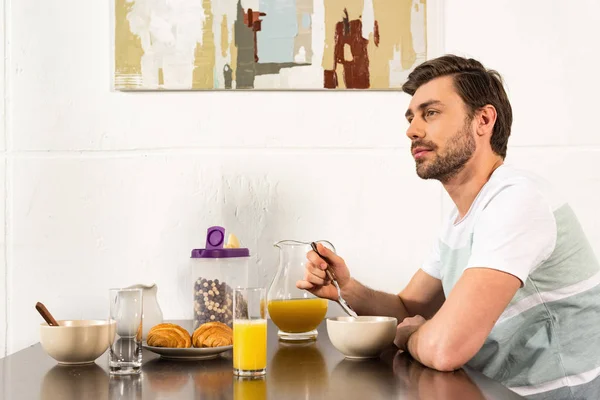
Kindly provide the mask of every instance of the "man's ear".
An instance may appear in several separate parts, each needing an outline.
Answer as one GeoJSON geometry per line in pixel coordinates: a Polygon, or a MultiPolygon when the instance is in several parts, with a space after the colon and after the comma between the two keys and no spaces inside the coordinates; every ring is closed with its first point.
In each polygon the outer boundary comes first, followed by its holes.
{"type": "Polygon", "coordinates": [[[493,105],[488,104],[482,107],[477,111],[475,115],[476,123],[476,131],[479,136],[491,135],[497,118],[497,111],[493,105]]]}

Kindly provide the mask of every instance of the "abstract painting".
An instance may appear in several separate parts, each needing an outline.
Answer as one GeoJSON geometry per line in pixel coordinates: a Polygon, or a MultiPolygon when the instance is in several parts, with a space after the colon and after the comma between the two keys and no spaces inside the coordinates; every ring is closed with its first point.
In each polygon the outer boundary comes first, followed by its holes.
{"type": "Polygon", "coordinates": [[[114,0],[114,89],[119,90],[203,90],[255,89],[268,90],[333,89],[399,89],[412,69],[430,57],[428,49],[428,3],[435,0],[114,0]]]}

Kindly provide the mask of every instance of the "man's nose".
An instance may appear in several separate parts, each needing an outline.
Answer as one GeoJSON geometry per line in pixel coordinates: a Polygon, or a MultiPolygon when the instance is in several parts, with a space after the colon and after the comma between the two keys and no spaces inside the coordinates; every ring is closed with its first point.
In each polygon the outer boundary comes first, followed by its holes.
{"type": "Polygon", "coordinates": [[[419,122],[417,118],[414,118],[410,123],[408,128],[406,132],[406,135],[409,139],[414,140],[419,138],[423,138],[425,135],[425,130],[423,124],[419,122]]]}

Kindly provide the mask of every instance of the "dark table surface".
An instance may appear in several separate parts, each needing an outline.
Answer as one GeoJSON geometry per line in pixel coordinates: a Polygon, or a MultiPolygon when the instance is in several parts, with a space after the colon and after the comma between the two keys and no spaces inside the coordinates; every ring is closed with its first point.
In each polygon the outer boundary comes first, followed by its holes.
{"type": "MultiPolygon", "coordinates": [[[[269,320],[268,343],[268,363],[266,379],[257,381],[239,381],[233,377],[231,352],[223,353],[218,359],[203,361],[167,361],[144,349],[142,374],[134,376],[112,377],[108,374],[106,353],[89,366],[60,366],[37,344],[0,360],[0,399],[171,399],[275,399],[369,399],[462,399],[517,399],[521,398],[500,384],[472,370],[465,369],[450,373],[444,373],[425,368],[406,354],[390,348],[377,359],[362,361],[347,360],[330,343],[324,322],[319,328],[318,341],[304,344],[286,344],[278,340],[276,327],[269,320]]],[[[188,321],[179,321],[185,328],[188,321]]],[[[558,399],[563,397],[540,397],[558,399]]]]}

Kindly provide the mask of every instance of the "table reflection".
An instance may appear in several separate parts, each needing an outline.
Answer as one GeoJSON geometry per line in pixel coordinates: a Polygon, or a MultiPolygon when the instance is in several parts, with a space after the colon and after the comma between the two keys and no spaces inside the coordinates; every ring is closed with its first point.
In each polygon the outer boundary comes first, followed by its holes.
{"type": "Polygon", "coordinates": [[[271,358],[270,363],[267,367],[270,391],[279,393],[288,392],[296,394],[302,393],[304,398],[313,398],[318,397],[327,389],[328,383],[328,373],[324,355],[320,351],[315,342],[295,343],[291,343],[279,342],[275,353],[271,358]]]}
{"type": "MultiPolygon", "coordinates": [[[[111,375],[109,379],[109,393],[108,400],[115,400],[128,399],[135,400],[141,400],[143,397],[142,383],[143,379],[141,374],[134,374],[132,375],[111,375]]],[[[146,393],[152,393],[152,392],[146,389],[146,393]]],[[[103,397],[95,397],[99,399],[103,397]]]]}
{"type": "Polygon", "coordinates": [[[486,398],[480,389],[463,369],[452,372],[442,372],[427,368],[420,364],[407,354],[403,352],[398,352],[394,358],[393,363],[393,370],[395,375],[402,387],[401,394],[407,399],[445,399],[486,400],[486,398]]]}
{"type": "Polygon", "coordinates": [[[189,368],[190,364],[182,361],[173,361],[157,358],[143,364],[142,370],[144,375],[144,380],[148,382],[148,388],[153,392],[159,394],[173,394],[181,392],[188,382],[190,378],[189,368]]]}
{"type": "Polygon", "coordinates": [[[195,399],[220,400],[231,399],[233,374],[232,361],[230,358],[223,358],[219,357],[216,359],[199,363],[191,371],[192,377],[194,384],[195,399]]]}
{"type": "Polygon", "coordinates": [[[144,380],[148,382],[147,386],[157,398],[163,396],[171,398],[198,398],[210,400],[232,399],[232,362],[230,358],[217,357],[216,359],[200,361],[180,361],[157,358],[145,363],[143,367],[144,380]]]}
{"type": "Polygon", "coordinates": [[[383,353],[379,358],[358,360],[350,359],[344,359],[335,365],[331,374],[329,390],[329,398],[344,398],[348,399],[355,398],[380,399],[397,398],[398,388],[398,383],[392,369],[392,362],[395,350],[391,353],[383,353]]]}
{"type": "Polygon", "coordinates": [[[239,377],[237,376],[233,378],[233,400],[267,400],[267,380],[265,376],[255,377],[239,377]]]}
{"type": "Polygon", "coordinates": [[[108,373],[95,363],[87,365],[79,366],[70,366],[57,364],[46,373],[42,381],[40,391],[42,400],[61,399],[69,400],[70,399],[84,399],[87,393],[100,393],[103,399],[108,397],[109,383],[109,377],[108,373]]]}

